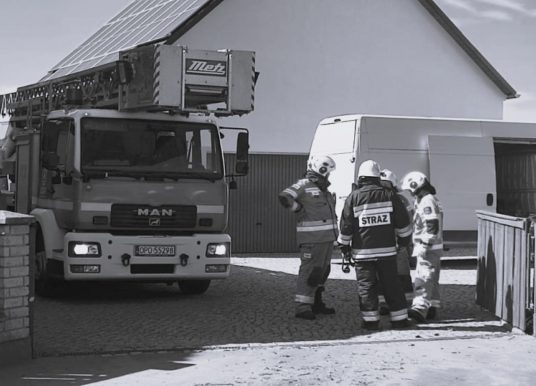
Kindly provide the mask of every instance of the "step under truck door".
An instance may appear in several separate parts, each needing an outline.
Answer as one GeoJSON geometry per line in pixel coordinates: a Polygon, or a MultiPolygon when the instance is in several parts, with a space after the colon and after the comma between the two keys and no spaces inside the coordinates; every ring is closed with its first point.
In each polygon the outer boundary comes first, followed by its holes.
{"type": "Polygon", "coordinates": [[[477,230],[477,223],[476,210],[485,210],[495,212],[496,204],[496,178],[493,137],[435,136],[428,136],[430,171],[430,181],[437,191],[437,196],[441,203],[444,211],[444,230],[477,230]]]}

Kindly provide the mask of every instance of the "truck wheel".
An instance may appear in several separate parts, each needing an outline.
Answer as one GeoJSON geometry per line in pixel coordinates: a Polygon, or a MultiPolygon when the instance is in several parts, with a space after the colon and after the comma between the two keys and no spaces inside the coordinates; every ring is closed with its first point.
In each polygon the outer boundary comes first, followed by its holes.
{"type": "Polygon", "coordinates": [[[46,258],[45,251],[40,251],[36,253],[35,282],[35,291],[39,296],[46,297],[52,297],[57,295],[58,288],[58,284],[57,280],[50,278],[46,271],[46,258]]]}
{"type": "Polygon", "coordinates": [[[179,280],[178,285],[180,289],[183,294],[192,295],[196,295],[205,293],[209,287],[211,280],[179,280]]]}

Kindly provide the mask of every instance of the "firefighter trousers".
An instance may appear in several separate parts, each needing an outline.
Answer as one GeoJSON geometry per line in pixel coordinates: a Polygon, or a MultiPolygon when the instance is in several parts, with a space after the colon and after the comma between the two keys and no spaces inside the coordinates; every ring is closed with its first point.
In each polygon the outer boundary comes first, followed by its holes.
{"type": "MultiPolygon", "coordinates": [[[[411,304],[413,298],[414,290],[410,271],[409,258],[410,254],[408,252],[407,248],[401,248],[397,253],[396,261],[397,263],[397,276],[405,296],[407,304],[411,304]]],[[[379,282],[379,301],[381,305],[386,303],[384,295],[384,291],[381,282],[379,282]]]]}
{"type": "Polygon", "coordinates": [[[415,281],[414,287],[415,287],[412,309],[419,311],[423,317],[426,317],[429,308],[432,307],[440,308],[439,279],[441,266],[440,264],[441,250],[425,250],[417,252],[417,261],[415,281]]]}
{"type": "Polygon", "coordinates": [[[302,244],[300,247],[300,256],[301,262],[297,282],[297,288],[295,298],[297,313],[304,311],[311,310],[311,307],[314,303],[316,290],[320,287],[323,287],[329,275],[331,267],[331,260],[333,249],[333,241],[328,242],[302,244]]]}
{"type": "Polygon", "coordinates": [[[397,276],[397,265],[396,256],[391,256],[374,260],[360,261],[356,261],[356,275],[358,286],[359,301],[362,317],[365,322],[375,322],[380,320],[378,292],[381,284],[386,302],[389,308],[391,321],[407,320],[407,309],[406,302],[403,290],[397,276]]]}
{"type": "Polygon", "coordinates": [[[407,301],[411,301],[413,297],[414,288],[413,287],[410,271],[409,259],[410,255],[407,248],[401,248],[397,254],[397,267],[398,279],[402,286],[402,290],[404,291],[405,295],[407,301]]]}

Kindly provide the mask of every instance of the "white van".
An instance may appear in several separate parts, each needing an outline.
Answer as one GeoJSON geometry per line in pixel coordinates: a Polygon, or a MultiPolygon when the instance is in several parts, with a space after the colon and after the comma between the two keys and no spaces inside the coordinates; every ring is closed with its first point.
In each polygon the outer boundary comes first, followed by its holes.
{"type": "Polygon", "coordinates": [[[526,123],[484,120],[471,120],[413,117],[359,115],[342,115],[322,120],[316,130],[309,156],[324,154],[333,157],[337,164],[337,169],[332,173],[330,189],[337,194],[337,210],[339,215],[356,178],[359,165],[363,161],[369,159],[377,161],[381,167],[391,169],[400,179],[409,171],[418,170],[426,174],[436,188],[445,213],[444,226],[446,240],[476,240],[477,220],[474,210],[484,210],[518,216],[526,216],[536,213],[536,123],[526,123]]]}

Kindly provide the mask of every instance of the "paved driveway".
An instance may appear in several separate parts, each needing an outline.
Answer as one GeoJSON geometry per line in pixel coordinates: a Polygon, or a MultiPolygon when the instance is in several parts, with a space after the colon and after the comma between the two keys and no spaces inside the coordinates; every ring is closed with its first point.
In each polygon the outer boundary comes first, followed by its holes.
{"type": "MultiPolygon", "coordinates": [[[[364,339],[379,337],[383,334],[370,334],[360,328],[355,278],[352,274],[343,275],[338,264],[333,264],[332,274],[327,284],[326,302],[338,309],[336,315],[319,317],[316,321],[297,320],[294,316],[293,298],[298,262],[297,258],[234,258],[231,276],[226,280],[213,282],[206,294],[199,296],[183,296],[176,286],[157,284],[82,284],[66,286],[64,295],[54,299],[37,298],[35,304],[34,348],[39,356],[185,349],[227,344],[342,340],[360,337],[364,339]]],[[[476,275],[475,264],[450,263],[444,265],[441,278],[443,307],[440,321],[421,327],[418,332],[422,337],[437,338],[499,332],[505,332],[506,328],[491,315],[474,304],[476,275]]],[[[387,330],[389,323],[383,319],[383,325],[387,330]]]]}

